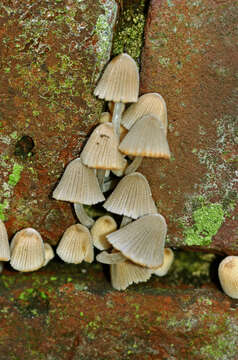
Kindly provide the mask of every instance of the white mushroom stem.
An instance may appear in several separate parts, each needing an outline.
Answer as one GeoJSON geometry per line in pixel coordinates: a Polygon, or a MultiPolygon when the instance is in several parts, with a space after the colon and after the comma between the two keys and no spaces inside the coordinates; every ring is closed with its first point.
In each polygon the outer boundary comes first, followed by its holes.
{"type": "Polygon", "coordinates": [[[123,216],[120,226],[120,228],[124,227],[125,226],[131,222],[132,220],[132,218],[131,217],[123,216]]]}
{"type": "Polygon", "coordinates": [[[141,165],[143,158],[144,157],[136,156],[129,166],[126,168],[125,175],[129,175],[131,173],[136,172],[140,165],[141,165]]]}
{"type": "Polygon", "coordinates": [[[120,125],[122,114],[124,110],[125,106],[124,103],[120,102],[115,102],[114,105],[112,119],[113,128],[114,128],[116,135],[117,133],[118,139],[120,136],[120,125]]]}
{"type": "Polygon", "coordinates": [[[90,217],[87,214],[82,204],[78,203],[74,203],[74,209],[77,217],[80,223],[88,228],[91,228],[93,225],[95,221],[90,217]]]}
{"type": "Polygon", "coordinates": [[[106,174],[107,170],[103,169],[97,169],[97,177],[99,185],[102,191],[103,191],[103,187],[104,181],[106,174]]]}
{"type": "Polygon", "coordinates": [[[3,270],[3,263],[4,262],[0,261],[0,274],[3,270]]]}

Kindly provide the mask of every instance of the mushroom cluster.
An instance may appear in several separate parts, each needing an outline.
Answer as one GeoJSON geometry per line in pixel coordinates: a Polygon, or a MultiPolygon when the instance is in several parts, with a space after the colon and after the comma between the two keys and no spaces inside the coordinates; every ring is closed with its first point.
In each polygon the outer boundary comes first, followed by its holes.
{"type": "MultiPolygon", "coordinates": [[[[109,102],[109,108],[113,114],[103,113],[97,126],[92,133],[82,151],[80,157],[73,160],[68,164],[59,182],[53,192],[53,199],[71,202],[79,222],[66,229],[55,251],[64,262],[77,264],[85,261],[91,263],[94,259],[94,247],[101,251],[96,258],[99,262],[110,265],[111,280],[113,287],[119,290],[124,290],[131,284],[148,280],[153,273],[163,276],[168,272],[168,261],[163,260],[169,255],[173,262],[173,255],[172,250],[164,249],[167,230],[167,225],[163,216],[159,214],[153,199],[148,181],[145,176],[136,171],[144,157],[170,158],[170,152],[167,140],[167,111],[165,102],[161,95],[154,93],[144,95],[138,98],[139,88],[139,73],[135,61],[128,55],[123,53],[114,58],[107,66],[94,92],[96,96],[109,102]],[[104,209],[110,214],[94,219],[89,216],[85,209],[84,205],[92,206],[103,202],[104,209]],[[132,103],[125,111],[125,103],[132,103]],[[115,213],[117,221],[112,217],[115,213]]],[[[33,228],[22,229],[15,234],[9,247],[7,232],[4,224],[0,221],[0,261],[10,261],[11,266],[18,271],[33,271],[45,266],[54,255],[53,251],[49,244],[44,244],[40,234],[33,228]]]]}
{"type": "Polygon", "coordinates": [[[73,202],[74,209],[80,224],[73,225],[65,231],[56,251],[60,258],[66,262],[77,263],[83,261],[92,262],[94,258],[93,247],[101,251],[96,258],[99,262],[110,265],[111,280],[113,287],[119,290],[125,290],[130,284],[145,281],[163,265],[166,252],[164,248],[167,229],[167,225],[163,216],[159,214],[153,199],[148,181],[137,169],[144,157],[170,158],[170,152],[166,136],[167,132],[167,111],[165,102],[161,95],[155,93],[143,95],[138,100],[139,86],[139,73],[135,61],[128,55],[123,53],[115,57],[107,66],[93,94],[109,102],[109,108],[113,114],[103,113],[97,126],[92,133],[83,149],[79,158],[75,159],[68,164],[62,177],[52,194],[54,199],[73,202]],[[99,217],[96,221],[87,214],[83,205],[93,205],[104,201],[103,207],[111,214],[99,217]],[[120,227],[118,230],[113,214],[121,216],[120,227]],[[125,111],[125,103],[134,103],[128,107],[125,111]],[[107,200],[104,196],[109,193],[107,200]]]}

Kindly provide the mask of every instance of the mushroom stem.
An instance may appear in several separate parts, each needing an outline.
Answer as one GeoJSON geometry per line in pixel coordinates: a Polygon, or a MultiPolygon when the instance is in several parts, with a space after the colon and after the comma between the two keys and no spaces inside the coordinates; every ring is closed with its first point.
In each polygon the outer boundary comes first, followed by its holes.
{"type": "Polygon", "coordinates": [[[125,226],[131,222],[132,220],[132,218],[127,216],[123,216],[120,226],[120,228],[124,227],[125,226]]]}
{"type": "Polygon", "coordinates": [[[120,102],[115,102],[114,105],[112,118],[112,122],[114,130],[118,137],[119,139],[120,135],[120,126],[121,118],[124,108],[124,103],[120,102]]]}
{"type": "Polygon", "coordinates": [[[99,185],[102,191],[103,191],[103,186],[106,173],[107,170],[103,169],[97,169],[97,177],[99,185]]]}
{"type": "Polygon", "coordinates": [[[83,205],[79,203],[74,203],[74,209],[77,217],[80,223],[85,226],[89,228],[91,228],[94,223],[94,220],[90,217],[89,217],[84,209],[83,205]]]}
{"type": "Polygon", "coordinates": [[[125,175],[129,175],[129,174],[134,172],[138,169],[142,162],[143,158],[144,157],[136,156],[129,166],[126,168],[125,175]]]}

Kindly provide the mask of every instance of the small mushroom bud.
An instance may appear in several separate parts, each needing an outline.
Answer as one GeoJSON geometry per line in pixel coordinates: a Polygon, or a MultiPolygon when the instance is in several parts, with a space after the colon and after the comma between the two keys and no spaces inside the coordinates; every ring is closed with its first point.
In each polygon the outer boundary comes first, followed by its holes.
{"type": "Polygon", "coordinates": [[[238,256],[228,256],[224,259],[223,259],[219,265],[218,272],[218,274],[221,286],[224,292],[230,297],[236,299],[238,299],[238,256]]]}

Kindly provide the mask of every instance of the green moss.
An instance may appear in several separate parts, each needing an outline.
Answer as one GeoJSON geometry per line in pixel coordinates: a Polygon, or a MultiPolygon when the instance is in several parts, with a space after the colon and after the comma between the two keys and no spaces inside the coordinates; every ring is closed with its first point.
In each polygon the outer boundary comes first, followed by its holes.
{"type": "Polygon", "coordinates": [[[113,55],[117,55],[123,52],[127,53],[131,56],[137,61],[139,61],[141,51],[143,44],[143,38],[145,22],[145,0],[138,1],[128,0],[124,5],[124,9],[121,14],[118,24],[117,30],[113,40],[113,46],[112,51],[113,55]]]}
{"type": "Polygon", "coordinates": [[[17,186],[15,185],[19,182],[22,170],[23,170],[23,166],[19,164],[14,164],[12,173],[9,175],[8,184],[11,186],[17,186]]]}
{"type": "Polygon", "coordinates": [[[224,220],[224,212],[222,207],[223,206],[217,203],[208,205],[204,205],[193,212],[193,217],[194,225],[184,230],[185,240],[186,245],[200,245],[205,246],[211,244],[212,238],[217,232],[221,226],[224,220]]]}

